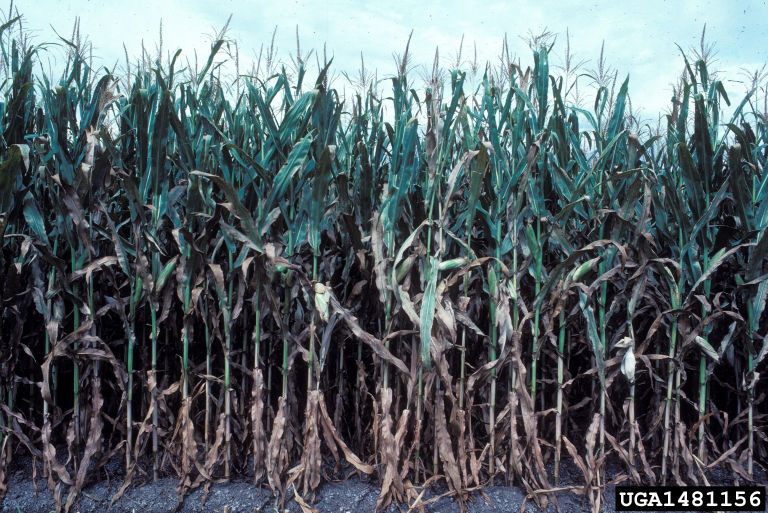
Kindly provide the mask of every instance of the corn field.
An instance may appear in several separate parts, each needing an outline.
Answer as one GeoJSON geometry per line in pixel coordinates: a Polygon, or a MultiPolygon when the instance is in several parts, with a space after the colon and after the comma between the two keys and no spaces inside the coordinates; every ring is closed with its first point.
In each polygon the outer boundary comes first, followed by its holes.
{"type": "Polygon", "coordinates": [[[423,486],[442,483],[462,508],[472,492],[495,481],[520,486],[540,507],[553,500],[566,461],[582,473],[570,488],[599,508],[609,460],[617,462],[628,483],[704,484],[717,466],[744,482],[754,481],[767,464],[765,383],[768,278],[768,110],[761,76],[742,100],[732,100],[703,57],[680,56],[684,71],[660,127],[641,126],[631,114],[628,81],[598,81],[587,108],[571,102],[573,83],[553,73],[548,43],[534,46],[529,68],[509,60],[470,85],[465,71],[433,69],[423,88],[409,80],[407,47],[384,95],[370,82],[343,96],[332,86],[330,62],[318,62],[318,79],[307,84],[307,61],[297,58],[296,67],[223,79],[220,66],[230,42],[217,38],[206,61],[192,66],[177,54],[136,66],[122,77],[92,67],[78,39],[65,40],[70,56],[58,80],[33,71],[43,49],[18,36],[15,17],[1,27],[3,69],[0,158],[0,494],[11,459],[32,456],[62,510],[70,511],[84,487],[110,459],[120,458],[125,468],[123,493],[131,484],[170,475],[178,477],[178,494],[242,476],[281,495],[310,496],[329,476],[365,474],[380,486],[379,506],[415,502],[423,486]]]}

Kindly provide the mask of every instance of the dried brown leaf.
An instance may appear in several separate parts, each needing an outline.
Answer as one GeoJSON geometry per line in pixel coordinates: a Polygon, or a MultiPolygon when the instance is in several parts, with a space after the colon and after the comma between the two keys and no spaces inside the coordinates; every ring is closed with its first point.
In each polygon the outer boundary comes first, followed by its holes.
{"type": "Polygon", "coordinates": [[[253,384],[251,398],[251,405],[250,412],[253,441],[254,473],[254,482],[258,484],[264,476],[265,470],[265,453],[267,444],[266,433],[263,422],[263,408],[264,410],[263,394],[264,384],[261,369],[253,369],[253,384]]]}
{"type": "Polygon", "coordinates": [[[359,339],[366,343],[376,354],[380,358],[392,364],[405,374],[409,373],[408,367],[404,364],[402,360],[394,356],[384,345],[381,341],[361,328],[357,319],[351,312],[343,307],[336,298],[332,290],[328,289],[330,295],[329,300],[332,309],[339,314],[353,334],[359,339]]]}
{"type": "Polygon", "coordinates": [[[316,509],[311,506],[300,496],[298,494],[294,486],[294,499],[297,504],[301,509],[302,513],[320,513],[320,511],[316,509]]]}
{"type": "Polygon", "coordinates": [[[288,411],[288,406],[285,397],[281,396],[278,401],[278,409],[273,424],[272,431],[267,450],[266,466],[267,470],[268,484],[273,491],[282,494],[282,476],[286,469],[288,464],[288,454],[283,437],[286,427],[288,411]]]}
{"type": "Polygon", "coordinates": [[[436,448],[442,461],[448,487],[455,493],[455,497],[463,512],[465,506],[464,503],[463,488],[464,488],[460,474],[459,468],[456,462],[452,441],[447,429],[443,400],[442,398],[437,398],[436,406],[437,405],[435,422],[436,448]]]}
{"type": "Polygon", "coordinates": [[[96,453],[101,451],[102,422],[100,413],[104,402],[100,392],[100,383],[98,378],[94,377],[92,380],[92,386],[90,390],[91,398],[91,406],[89,432],[86,446],[81,459],[76,477],[75,485],[70,489],[65,506],[65,512],[69,512],[76,499],[82,491],[86,475],[91,469],[90,463],[92,458],[96,453]]]}
{"type": "Polygon", "coordinates": [[[384,469],[380,494],[376,508],[386,508],[392,500],[399,502],[404,502],[405,498],[403,481],[398,470],[400,454],[403,445],[398,445],[397,439],[392,432],[393,422],[390,412],[392,401],[392,388],[382,388],[380,392],[381,402],[381,421],[379,426],[381,442],[378,448],[381,464],[384,469]]]}
{"type": "Polygon", "coordinates": [[[310,392],[307,402],[305,416],[305,423],[303,435],[304,446],[301,458],[302,475],[301,475],[303,486],[302,491],[303,495],[315,490],[320,485],[322,460],[321,451],[321,441],[318,429],[318,415],[320,395],[322,393],[318,390],[314,390],[310,392]]]}
{"type": "Polygon", "coordinates": [[[319,391],[315,391],[319,396],[318,402],[321,416],[321,420],[324,428],[326,443],[330,447],[332,444],[328,437],[329,435],[333,442],[341,449],[347,461],[351,464],[358,470],[366,474],[372,474],[374,470],[373,467],[362,462],[359,457],[352,452],[339,436],[328,414],[326,406],[322,395],[319,391]]]}

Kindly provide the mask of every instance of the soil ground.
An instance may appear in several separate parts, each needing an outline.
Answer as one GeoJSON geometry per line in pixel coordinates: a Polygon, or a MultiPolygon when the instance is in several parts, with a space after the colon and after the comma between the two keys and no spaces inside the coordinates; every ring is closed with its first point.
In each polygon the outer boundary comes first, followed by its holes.
{"type": "MultiPolygon", "coordinates": [[[[176,494],[177,479],[170,477],[144,482],[140,477],[110,509],[110,501],[122,484],[123,477],[120,462],[115,459],[98,473],[86,487],[72,511],[76,513],[172,513],[305,513],[293,498],[288,500],[281,506],[268,488],[255,486],[244,478],[234,480],[229,483],[212,485],[204,504],[202,487],[189,493],[180,505],[176,494]]],[[[38,467],[37,479],[32,480],[32,461],[28,458],[18,458],[10,465],[8,479],[8,491],[0,509],[0,513],[49,513],[55,510],[55,502],[38,467]]],[[[325,482],[319,489],[310,506],[323,513],[337,513],[374,512],[379,493],[377,480],[367,480],[353,476],[346,480],[325,482]]],[[[520,487],[495,485],[485,487],[484,494],[474,493],[467,505],[467,513],[534,512],[541,511],[520,487]]],[[[429,502],[445,493],[445,488],[438,485],[425,491],[421,501],[427,503],[423,511],[427,513],[460,513],[460,507],[453,498],[445,497],[429,502]]],[[[556,494],[560,513],[591,511],[586,498],[569,491],[561,491],[556,494]]],[[[602,512],[611,513],[615,512],[614,487],[609,485],[603,494],[602,512]]],[[[563,468],[564,485],[581,481],[576,468],[566,462],[563,468]]],[[[403,513],[409,510],[408,505],[391,504],[385,513],[403,513]]],[[[716,474],[713,484],[733,484],[726,474],[716,474]]],[[[558,512],[557,508],[550,502],[546,512],[558,512]]]]}

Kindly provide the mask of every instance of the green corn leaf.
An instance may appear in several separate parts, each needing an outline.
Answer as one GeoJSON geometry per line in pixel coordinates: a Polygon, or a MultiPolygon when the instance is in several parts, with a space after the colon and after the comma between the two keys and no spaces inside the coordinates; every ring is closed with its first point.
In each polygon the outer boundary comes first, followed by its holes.
{"type": "MultiPolygon", "coordinates": [[[[689,241],[683,248],[680,255],[684,257],[691,252],[692,247],[696,242],[696,238],[700,231],[713,219],[720,213],[719,205],[725,197],[726,198],[728,191],[728,182],[726,181],[717,192],[709,205],[700,218],[698,219],[691,232],[687,234],[689,241]]],[[[699,258],[694,255],[690,255],[696,258],[699,258]]]]}
{"type": "Polygon", "coordinates": [[[554,221],[558,223],[569,218],[568,217],[574,209],[583,203],[589,203],[591,200],[590,196],[585,195],[581,197],[564,206],[559,213],[555,216],[554,221]]]}
{"type": "MultiPolygon", "coordinates": [[[[766,304],[766,299],[768,296],[768,278],[759,283],[757,290],[753,298],[753,322],[757,323],[765,310],[766,304]]],[[[768,340],[764,343],[768,344],[768,340]]]]}
{"type": "Polygon", "coordinates": [[[186,129],[182,124],[177,114],[175,109],[171,108],[168,113],[169,122],[176,137],[176,142],[179,146],[182,159],[180,161],[188,172],[196,167],[196,161],[189,135],[186,129]]]}
{"type": "Polygon", "coordinates": [[[564,260],[560,262],[550,271],[542,285],[539,293],[534,300],[533,307],[538,308],[542,303],[544,299],[565,270],[573,266],[580,256],[584,255],[596,248],[616,244],[616,242],[611,240],[598,240],[584,247],[574,251],[564,260]]]}
{"type": "Polygon", "coordinates": [[[326,146],[319,161],[315,170],[315,176],[312,187],[312,192],[310,212],[310,244],[315,255],[319,255],[320,251],[320,225],[325,209],[327,202],[327,194],[331,179],[332,165],[333,156],[336,150],[334,146],[326,146]]]}
{"type": "Polygon", "coordinates": [[[696,336],[694,340],[696,344],[700,347],[704,354],[710,358],[715,361],[719,361],[719,356],[717,352],[709,343],[706,339],[700,336],[696,336]]]}
{"type": "Polygon", "coordinates": [[[601,259],[601,257],[595,257],[581,264],[572,272],[571,282],[580,282],[585,275],[592,270],[596,269],[597,265],[601,259]]]}
{"type": "MultiPolygon", "coordinates": [[[[449,208],[454,198],[455,187],[461,171],[479,152],[479,150],[472,150],[466,152],[458,161],[451,171],[445,183],[445,197],[443,203],[443,218],[446,219],[450,213],[449,208]]],[[[467,219],[468,226],[471,225],[471,221],[467,219]]],[[[472,190],[471,188],[470,197],[472,196],[472,190]]],[[[477,198],[475,198],[475,206],[476,204],[477,198]]],[[[470,215],[469,208],[467,214],[470,215]]]]}
{"type": "Polygon", "coordinates": [[[763,267],[763,261],[768,255],[768,227],[762,227],[755,238],[756,244],[752,251],[747,263],[747,268],[746,277],[747,281],[753,280],[759,276],[763,267]]]}
{"type": "Polygon", "coordinates": [[[541,250],[538,239],[534,230],[531,224],[527,224],[525,231],[528,247],[534,257],[538,257],[541,250]]]}
{"type": "Polygon", "coordinates": [[[405,252],[414,242],[419,233],[430,224],[428,220],[425,220],[418,226],[411,233],[406,239],[398,250],[395,257],[392,267],[392,276],[391,274],[392,286],[394,287],[398,281],[396,277],[396,272],[399,267],[400,263],[403,259],[405,252]]]}
{"type": "Polygon", "coordinates": [[[587,334],[591,344],[591,346],[597,367],[601,386],[605,387],[605,373],[604,352],[600,338],[598,334],[597,325],[593,308],[591,305],[584,307],[586,296],[582,293],[580,293],[583,299],[581,303],[582,305],[582,311],[587,323],[587,334]]]}
{"type": "MultiPolygon", "coordinates": [[[[306,127],[310,120],[309,113],[312,106],[315,102],[318,94],[317,90],[313,90],[302,95],[291,107],[280,124],[279,133],[279,137],[281,144],[286,144],[291,141],[294,133],[302,134],[306,132],[306,127]]],[[[289,154],[288,160],[292,159],[289,154]]]]}
{"type": "Polygon", "coordinates": [[[49,242],[46,231],[44,220],[38,208],[35,200],[30,191],[25,194],[24,201],[24,205],[23,214],[26,221],[33,233],[37,236],[39,240],[47,246],[49,242]]]}
{"type": "Polygon", "coordinates": [[[480,194],[485,175],[488,169],[489,157],[488,153],[484,145],[480,145],[479,152],[475,157],[470,177],[470,196],[467,204],[468,214],[466,223],[468,233],[471,232],[472,226],[477,204],[480,194]]]}
{"type": "Polygon", "coordinates": [[[300,168],[307,155],[314,137],[311,133],[306,136],[294,146],[285,163],[281,168],[275,177],[270,194],[264,206],[264,211],[269,212],[277,204],[278,200],[284,197],[290,181],[300,168]]]}
{"type": "Polygon", "coordinates": [[[700,285],[712,275],[717,268],[728,260],[728,258],[745,246],[749,245],[749,243],[745,243],[736,246],[728,250],[724,248],[720,250],[709,260],[707,268],[702,270],[701,274],[690,290],[684,303],[688,302],[693,294],[700,285]]]}
{"type": "Polygon", "coordinates": [[[158,294],[162,291],[169,277],[175,272],[178,259],[180,255],[175,255],[165,264],[155,280],[155,293],[158,294]]]}
{"type": "Polygon", "coordinates": [[[228,143],[224,146],[233,151],[233,155],[244,168],[252,168],[263,182],[269,182],[270,179],[266,170],[242,148],[233,143],[228,143]]]}
{"type": "Polygon", "coordinates": [[[629,76],[627,76],[622,84],[616,97],[613,111],[613,115],[608,126],[607,139],[615,139],[623,129],[623,127],[625,116],[625,108],[628,91],[629,76]]]}
{"type": "Polygon", "coordinates": [[[448,270],[452,270],[461,267],[467,263],[467,259],[464,257],[459,257],[452,259],[447,260],[439,262],[438,269],[441,271],[448,270]]]}
{"type": "Polygon", "coordinates": [[[694,112],[694,136],[693,140],[697,158],[698,165],[701,171],[700,173],[707,191],[711,194],[711,183],[714,178],[713,173],[713,166],[714,154],[709,124],[707,117],[707,110],[704,104],[704,98],[702,94],[696,94],[694,98],[695,107],[694,112]]]}
{"type": "Polygon", "coordinates": [[[498,289],[498,278],[496,274],[495,270],[493,266],[491,266],[488,271],[488,283],[489,295],[493,300],[497,299],[498,289]]]}
{"type": "Polygon", "coordinates": [[[219,176],[194,170],[191,175],[207,178],[217,184],[224,193],[227,199],[232,212],[241,222],[250,241],[259,251],[263,251],[261,240],[257,226],[249,211],[244,207],[240,201],[238,193],[231,184],[219,176]]]}
{"type": "Polygon", "coordinates": [[[438,272],[438,262],[433,256],[429,256],[427,261],[426,278],[426,285],[423,296],[420,314],[420,335],[421,339],[420,352],[421,360],[426,369],[431,369],[431,363],[430,350],[432,337],[431,332],[435,314],[436,288],[438,272]]]}
{"type": "Polygon", "coordinates": [[[728,151],[728,167],[730,171],[729,183],[735,199],[734,206],[746,231],[751,231],[753,228],[753,213],[751,193],[750,193],[747,182],[747,177],[742,164],[742,146],[736,142],[728,151]]]}
{"type": "Polygon", "coordinates": [[[228,309],[228,298],[224,281],[224,276],[223,271],[220,265],[212,263],[209,263],[208,265],[214,288],[219,299],[219,303],[220,307],[223,311],[228,309]]]}

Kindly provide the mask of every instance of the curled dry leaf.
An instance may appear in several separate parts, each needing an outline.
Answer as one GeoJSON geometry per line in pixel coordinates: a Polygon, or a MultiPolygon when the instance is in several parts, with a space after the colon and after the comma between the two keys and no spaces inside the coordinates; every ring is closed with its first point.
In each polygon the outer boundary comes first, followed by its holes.
{"type": "Polygon", "coordinates": [[[268,484],[274,492],[282,493],[282,476],[288,465],[288,452],[284,444],[283,435],[286,429],[286,424],[288,411],[288,406],[285,397],[281,396],[278,401],[278,405],[277,414],[273,422],[272,431],[267,450],[267,456],[266,460],[268,484]]]}
{"type": "Polygon", "coordinates": [[[65,512],[69,512],[78,496],[82,491],[86,475],[91,468],[91,460],[96,453],[101,451],[101,441],[103,424],[100,413],[104,402],[100,392],[100,383],[98,377],[92,378],[91,397],[91,403],[90,422],[88,432],[88,438],[86,443],[85,450],[79,463],[74,486],[70,489],[65,506],[65,512]]]}
{"type": "Polygon", "coordinates": [[[195,439],[195,430],[193,421],[191,417],[191,409],[192,397],[188,396],[182,400],[178,418],[177,433],[180,438],[179,443],[181,450],[181,472],[180,479],[177,490],[181,502],[189,489],[193,487],[192,472],[193,467],[198,457],[198,450],[197,443],[195,439]]]}
{"type": "Polygon", "coordinates": [[[294,499],[297,504],[301,509],[302,513],[320,513],[318,510],[308,504],[298,493],[294,485],[293,489],[294,491],[294,499]]]}
{"type": "Polygon", "coordinates": [[[315,391],[319,396],[318,402],[320,410],[322,424],[324,429],[324,436],[326,443],[329,447],[335,444],[340,448],[348,463],[352,465],[359,471],[365,474],[371,474],[375,471],[373,467],[362,462],[358,456],[352,452],[339,435],[331,419],[328,414],[326,406],[322,395],[319,391],[315,391]]]}
{"type": "Polygon", "coordinates": [[[320,485],[322,460],[320,451],[321,447],[321,438],[318,430],[320,391],[314,390],[309,395],[306,407],[305,416],[305,423],[303,436],[304,444],[300,465],[301,469],[302,492],[305,496],[309,491],[313,491],[320,485]]]}
{"type": "MultiPolygon", "coordinates": [[[[380,461],[383,468],[381,491],[376,508],[386,508],[392,500],[403,502],[405,498],[404,484],[400,476],[399,467],[400,453],[402,448],[405,429],[398,429],[398,433],[393,433],[393,422],[390,410],[392,403],[392,388],[382,388],[380,393],[381,399],[381,413],[380,432],[381,442],[379,446],[380,461]]],[[[401,419],[408,417],[408,410],[405,410],[401,419]]],[[[403,421],[402,426],[406,425],[403,421]]]]}
{"type": "Polygon", "coordinates": [[[452,440],[447,429],[443,402],[442,398],[438,398],[435,422],[436,442],[440,457],[443,464],[443,469],[446,475],[446,479],[449,489],[453,491],[456,499],[462,511],[465,509],[463,492],[464,486],[454,454],[452,440]]]}
{"type": "Polygon", "coordinates": [[[341,318],[356,337],[364,342],[375,352],[377,356],[392,364],[405,374],[409,373],[408,368],[401,359],[394,356],[384,345],[381,341],[361,328],[357,318],[348,310],[343,307],[336,298],[332,290],[327,289],[329,296],[329,301],[331,308],[341,316],[341,318]]]}
{"type": "Polygon", "coordinates": [[[264,407],[263,394],[264,384],[261,369],[257,368],[253,370],[253,384],[251,396],[251,405],[250,412],[253,443],[254,475],[254,482],[259,483],[263,477],[266,470],[265,465],[265,453],[267,444],[266,433],[263,422],[263,411],[264,407]]]}

